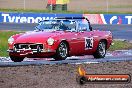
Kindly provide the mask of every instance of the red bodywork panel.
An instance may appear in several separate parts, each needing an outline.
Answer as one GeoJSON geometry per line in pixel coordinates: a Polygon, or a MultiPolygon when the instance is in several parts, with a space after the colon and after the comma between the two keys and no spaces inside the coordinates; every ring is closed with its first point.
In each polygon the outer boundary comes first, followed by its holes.
{"type": "Polygon", "coordinates": [[[70,56],[75,55],[86,55],[93,54],[96,50],[100,40],[105,40],[107,43],[107,49],[109,48],[112,42],[112,36],[111,32],[107,31],[95,31],[96,30],[92,31],[76,32],[60,31],[44,32],[45,31],[31,32],[20,34],[15,35],[11,36],[16,40],[13,43],[13,44],[9,44],[9,50],[13,50],[14,44],[25,43],[28,44],[28,43],[39,44],[43,44],[44,50],[44,52],[38,53],[31,53],[27,51],[21,52],[9,52],[10,55],[18,56],[31,57],[50,57],[54,56],[59,45],[62,41],[68,42],[67,43],[69,47],[69,52],[70,56]],[[48,45],[47,41],[48,39],[49,38],[53,38],[55,40],[53,45],[48,45]]]}

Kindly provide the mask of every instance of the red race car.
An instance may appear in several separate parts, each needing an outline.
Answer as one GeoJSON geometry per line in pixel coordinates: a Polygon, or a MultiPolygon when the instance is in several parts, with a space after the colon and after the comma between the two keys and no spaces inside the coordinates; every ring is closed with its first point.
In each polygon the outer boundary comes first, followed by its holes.
{"type": "Polygon", "coordinates": [[[8,48],[9,55],[12,61],[17,62],[22,62],[25,57],[32,58],[53,58],[56,60],[63,60],[70,56],[92,55],[96,58],[104,58],[106,53],[106,51],[110,46],[112,42],[112,33],[109,31],[105,31],[93,30],[88,19],[84,17],[67,17],[63,18],[57,18],[52,20],[48,20],[40,21],[38,25],[35,28],[37,29],[33,31],[25,33],[18,34],[11,36],[8,40],[9,50],[8,48]]]}

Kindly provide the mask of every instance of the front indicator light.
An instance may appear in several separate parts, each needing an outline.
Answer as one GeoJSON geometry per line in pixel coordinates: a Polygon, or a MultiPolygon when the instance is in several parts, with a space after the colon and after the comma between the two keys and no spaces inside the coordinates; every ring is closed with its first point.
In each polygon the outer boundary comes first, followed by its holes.
{"type": "Polygon", "coordinates": [[[14,38],[10,37],[8,40],[8,43],[11,44],[14,42],[14,38]]]}

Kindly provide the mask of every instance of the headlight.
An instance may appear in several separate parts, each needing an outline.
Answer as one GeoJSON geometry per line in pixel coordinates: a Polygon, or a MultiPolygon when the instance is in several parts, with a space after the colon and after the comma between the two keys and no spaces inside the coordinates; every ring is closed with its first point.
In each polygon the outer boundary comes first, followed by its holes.
{"type": "Polygon", "coordinates": [[[47,41],[48,45],[53,45],[54,41],[54,39],[53,38],[49,38],[47,41]]]}
{"type": "Polygon", "coordinates": [[[14,38],[10,37],[8,40],[8,43],[11,44],[14,42],[14,38]]]}

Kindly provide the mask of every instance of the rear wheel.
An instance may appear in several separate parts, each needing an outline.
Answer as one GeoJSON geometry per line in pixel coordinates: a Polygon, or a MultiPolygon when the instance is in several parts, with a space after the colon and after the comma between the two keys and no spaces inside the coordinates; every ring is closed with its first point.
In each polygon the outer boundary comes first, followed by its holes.
{"type": "Polygon", "coordinates": [[[100,41],[97,49],[93,56],[95,57],[93,58],[104,58],[106,54],[106,42],[102,41],[100,41]]]}
{"type": "Polygon", "coordinates": [[[10,56],[11,60],[15,62],[20,62],[24,60],[24,57],[22,57],[10,56]]]}
{"type": "Polygon", "coordinates": [[[68,47],[66,43],[65,42],[61,42],[58,48],[57,49],[56,54],[54,58],[56,60],[65,60],[67,58],[68,54],[68,47]]]}

